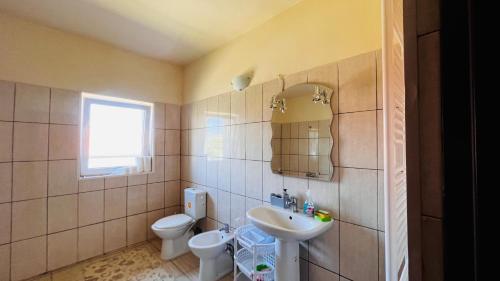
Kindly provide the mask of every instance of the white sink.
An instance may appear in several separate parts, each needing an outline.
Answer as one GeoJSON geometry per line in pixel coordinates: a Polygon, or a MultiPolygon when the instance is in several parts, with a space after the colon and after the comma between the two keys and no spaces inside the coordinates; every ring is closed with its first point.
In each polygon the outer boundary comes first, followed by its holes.
{"type": "Polygon", "coordinates": [[[317,221],[312,218],[299,213],[294,213],[284,209],[265,206],[260,206],[252,209],[247,212],[247,216],[249,219],[255,226],[269,234],[283,240],[289,240],[302,241],[311,239],[323,233],[331,227],[334,221],[326,222],[317,221]]]}
{"type": "Polygon", "coordinates": [[[271,235],[276,236],[275,253],[276,251],[275,270],[275,281],[299,281],[300,277],[299,252],[299,241],[309,240],[327,231],[333,224],[333,220],[328,222],[323,222],[317,221],[312,218],[299,213],[295,213],[281,208],[265,206],[260,206],[252,209],[247,212],[247,218],[258,228],[271,235]]]}

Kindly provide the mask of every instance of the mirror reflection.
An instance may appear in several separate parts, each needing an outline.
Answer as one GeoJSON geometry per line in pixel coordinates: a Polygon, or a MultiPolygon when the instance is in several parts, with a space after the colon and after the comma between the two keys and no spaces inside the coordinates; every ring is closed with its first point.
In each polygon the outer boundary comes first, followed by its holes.
{"type": "Polygon", "coordinates": [[[333,145],[333,140],[331,132],[331,126],[333,115],[330,100],[333,92],[331,88],[318,84],[297,84],[272,97],[270,105],[273,111],[272,116],[272,138],[271,143],[273,154],[271,165],[273,172],[285,175],[306,178],[312,178],[329,181],[333,174],[333,165],[331,159],[331,153],[333,145]]]}

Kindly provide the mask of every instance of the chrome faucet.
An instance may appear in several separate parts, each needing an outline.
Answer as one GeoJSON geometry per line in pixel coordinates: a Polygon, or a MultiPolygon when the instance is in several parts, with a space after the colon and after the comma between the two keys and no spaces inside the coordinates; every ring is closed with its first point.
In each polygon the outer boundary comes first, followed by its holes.
{"type": "Polygon", "coordinates": [[[293,212],[298,212],[297,203],[297,198],[293,196],[289,196],[285,201],[285,209],[287,209],[291,208],[293,212]]]}
{"type": "Polygon", "coordinates": [[[225,223],[224,222],[224,227],[220,228],[219,231],[224,231],[225,233],[229,233],[230,231],[230,229],[229,224],[225,223]]]}

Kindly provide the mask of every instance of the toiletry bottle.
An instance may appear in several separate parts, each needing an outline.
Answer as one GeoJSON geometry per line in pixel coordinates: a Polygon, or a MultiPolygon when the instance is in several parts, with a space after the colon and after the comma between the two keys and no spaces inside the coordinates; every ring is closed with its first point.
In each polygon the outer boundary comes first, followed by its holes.
{"type": "Polygon", "coordinates": [[[303,206],[303,213],[306,214],[307,214],[309,200],[310,198],[310,190],[307,190],[306,193],[307,198],[304,203],[303,206]]]}
{"type": "Polygon", "coordinates": [[[310,191],[311,190],[307,190],[306,195],[307,193],[307,208],[305,213],[308,217],[309,216],[313,217],[314,215],[315,208],[314,205],[310,191]]]}

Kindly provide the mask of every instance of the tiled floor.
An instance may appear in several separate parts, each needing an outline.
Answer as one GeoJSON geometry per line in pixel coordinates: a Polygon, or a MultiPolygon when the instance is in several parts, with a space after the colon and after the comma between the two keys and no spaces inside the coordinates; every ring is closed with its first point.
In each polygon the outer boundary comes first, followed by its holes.
{"type": "MultiPolygon", "coordinates": [[[[52,272],[30,280],[37,281],[198,281],[198,277],[199,259],[191,253],[186,254],[171,261],[165,261],[161,260],[158,248],[158,240],[152,243],[148,242],[129,248],[81,262],[63,269],[52,272]]],[[[221,281],[232,281],[234,275],[230,274],[221,279],[221,281]]]]}

